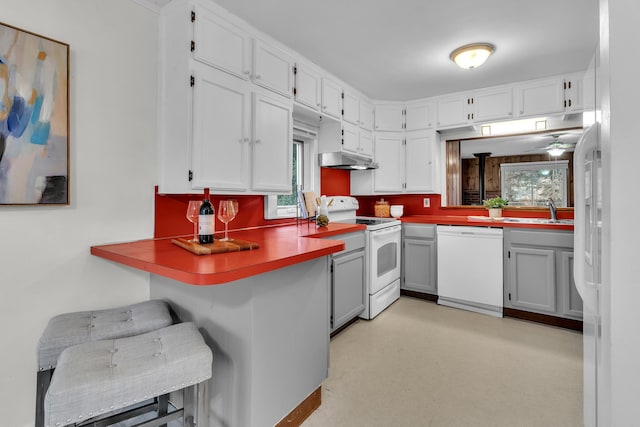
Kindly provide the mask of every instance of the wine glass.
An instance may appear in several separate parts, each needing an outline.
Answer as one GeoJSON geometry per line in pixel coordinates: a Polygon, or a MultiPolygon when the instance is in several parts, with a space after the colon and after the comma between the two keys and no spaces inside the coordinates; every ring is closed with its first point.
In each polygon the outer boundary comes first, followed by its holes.
{"type": "Polygon", "coordinates": [[[234,219],[236,215],[236,210],[235,205],[233,200],[220,200],[219,206],[217,215],[219,220],[225,224],[225,233],[224,238],[220,239],[220,241],[228,241],[228,223],[234,219]]]}
{"type": "Polygon", "coordinates": [[[193,225],[194,230],[192,242],[198,242],[197,232],[198,224],[199,210],[202,202],[198,200],[191,200],[189,202],[186,214],[186,217],[193,225]]]}

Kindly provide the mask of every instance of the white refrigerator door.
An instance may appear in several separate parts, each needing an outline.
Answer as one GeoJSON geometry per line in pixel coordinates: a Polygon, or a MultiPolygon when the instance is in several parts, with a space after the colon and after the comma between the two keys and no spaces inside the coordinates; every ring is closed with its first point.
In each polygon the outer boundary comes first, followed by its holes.
{"type": "Polygon", "coordinates": [[[599,130],[598,123],[594,123],[584,134],[576,146],[574,154],[574,174],[575,188],[574,277],[576,287],[583,300],[583,313],[584,405],[584,424],[588,427],[597,426],[598,372],[600,319],[599,304],[600,270],[601,190],[601,156],[599,148],[599,130]]]}

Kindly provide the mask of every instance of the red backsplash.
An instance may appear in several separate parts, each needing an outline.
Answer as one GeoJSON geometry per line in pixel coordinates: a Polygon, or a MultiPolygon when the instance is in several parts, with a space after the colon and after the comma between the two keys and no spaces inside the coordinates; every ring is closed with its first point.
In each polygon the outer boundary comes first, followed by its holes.
{"type": "MultiPolygon", "coordinates": [[[[441,207],[441,196],[437,194],[397,194],[399,195],[369,196],[356,196],[360,205],[357,215],[366,216],[373,216],[375,202],[383,198],[391,205],[404,205],[404,216],[415,215],[457,215],[461,216],[476,215],[487,215],[487,211],[481,207],[441,207]],[[430,208],[423,208],[424,198],[430,198],[430,208]]],[[[186,218],[186,211],[189,200],[202,200],[204,195],[188,195],[180,194],[164,195],[158,194],[156,186],[155,193],[155,219],[154,238],[193,234],[193,226],[186,218]]],[[[264,196],[254,195],[212,195],[210,199],[216,211],[220,200],[225,199],[236,199],[239,203],[239,214],[229,225],[230,230],[243,228],[291,223],[294,219],[270,220],[264,220],[264,196]]],[[[345,170],[321,168],[321,194],[329,196],[350,195],[350,172],[345,170]]],[[[505,210],[504,215],[511,217],[549,217],[547,208],[527,209],[514,208],[505,210]]],[[[558,210],[558,219],[573,219],[573,210],[558,210]]],[[[216,219],[216,231],[223,230],[224,224],[216,219]]]]}
{"type": "Polygon", "coordinates": [[[321,195],[334,196],[339,196],[350,195],[350,171],[346,170],[326,168],[320,168],[321,195]]]}
{"type": "MultiPolygon", "coordinates": [[[[156,186],[155,191],[155,216],[154,237],[159,238],[193,234],[193,226],[186,218],[186,212],[189,200],[202,200],[205,195],[165,194],[158,194],[156,186]]],[[[235,219],[229,223],[229,230],[285,223],[291,223],[294,219],[270,220],[264,220],[264,196],[256,195],[211,195],[210,200],[217,212],[219,200],[228,199],[238,199],[239,212],[235,219]]],[[[219,232],[224,229],[224,224],[216,219],[215,230],[219,232]]]]}

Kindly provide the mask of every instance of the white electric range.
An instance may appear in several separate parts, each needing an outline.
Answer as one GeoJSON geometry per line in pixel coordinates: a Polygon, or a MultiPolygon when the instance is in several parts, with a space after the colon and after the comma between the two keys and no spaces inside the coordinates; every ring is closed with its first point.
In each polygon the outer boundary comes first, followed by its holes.
{"type": "Polygon", "coordinates": [[[366,289],[365,308],[360,317],[366,319],[372,319],[400,297],[401,251],[401,222],[393,218],[386,218],[357,216],[356,212],[359,207],[358,199],[348,196],[333,196],[333,201],[328,208],[330,222],[358,223],[366,225],[366,289]]]}

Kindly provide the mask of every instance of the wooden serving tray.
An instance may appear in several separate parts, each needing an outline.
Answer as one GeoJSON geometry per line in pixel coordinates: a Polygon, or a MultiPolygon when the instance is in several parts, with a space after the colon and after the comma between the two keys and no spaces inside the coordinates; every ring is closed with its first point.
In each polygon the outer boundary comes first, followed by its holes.
{"type": "Polygon", "coordinates": [[[171,240],[172,243],[197,255],[206,255],[230,252],[255,249],[259,248],[259,244],[243,240],[231,239],[227,241],[221,241],[216,239],[213,244],[200,244],[196,242],[192,242],[186,239],[180,238],[176,238],[171,240]]]}

